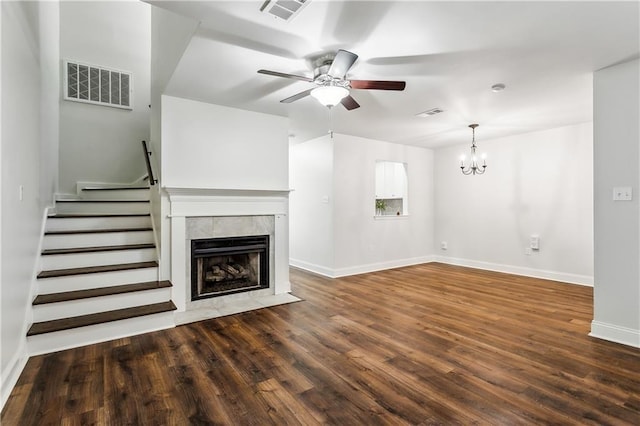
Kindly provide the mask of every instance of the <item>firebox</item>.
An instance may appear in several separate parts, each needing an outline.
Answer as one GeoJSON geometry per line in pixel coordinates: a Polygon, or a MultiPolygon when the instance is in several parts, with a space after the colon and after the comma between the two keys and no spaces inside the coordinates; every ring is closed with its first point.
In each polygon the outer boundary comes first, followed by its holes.
{"type": "Polygon", "coordinates": [[[191,240],[191,301],[195,300],[266,288],[269,288],[269,235],[253,236],[201,239],[191,240]]]}

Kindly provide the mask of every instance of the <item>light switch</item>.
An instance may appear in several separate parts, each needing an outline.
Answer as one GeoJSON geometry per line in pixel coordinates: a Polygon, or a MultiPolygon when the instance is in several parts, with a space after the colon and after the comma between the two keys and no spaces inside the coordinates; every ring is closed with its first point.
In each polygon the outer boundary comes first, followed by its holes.
{"type": "Polygon", "coordinates": [[[616,201],[631,201],[632,199],[632,187],[628,186],[624,186],[626,187],[614,187],[613,190],[613,200],[616,201]]]}
{"type": "Polygon", "coordinates": [[[540,239],[538,235],[531,235],[530,238],[530,248],[533,250],[539,250],[540,246],[540,239]]]}

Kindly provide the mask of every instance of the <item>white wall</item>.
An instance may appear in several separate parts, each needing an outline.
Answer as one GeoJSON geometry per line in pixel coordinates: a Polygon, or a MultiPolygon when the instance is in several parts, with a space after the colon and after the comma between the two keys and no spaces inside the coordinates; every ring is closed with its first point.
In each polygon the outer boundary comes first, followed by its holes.
{"type": "Polygon", "coordinates": [[[428,261],[433,253],[434,201],[433,151],[427,149],[346,135],[336,134],[334,145],[334,201],[333,208],[335,259],[335,274],[339,276],[428,261]],[[377,160],[407,163],[409,215],[404,217],[375,217],[375,164],[377,160]]]}
{"type": "Polygon", "coordinates": [[[60,61],[60,44],[59,27],[60,15],[58,2],[39,2],[39,17],[40,70],[41,88],[41,105],[40,114],[41,120],[40,145],[40,198],[43,205],[53,205],[53,196],[58,190],[59,132],[60,88],[61,84],[60,61]]]}
{"type": "Polygon", "coordinates": [[[288,120],[282,117],[253,112],[179,98],[164,95],[162,99],[162,166],[163,186],[193,188],[284,190],[288,188],[288,120]]]}
{"type": "Polygon", "coordinates": [[[59,190],[63,193],[75,193],[76,181],[119,183],[133,182],[146,173],[140,141],[149,139],[150,69],[151,36],[150,23],[150,5],[142,2],[129,0],[125,1],[60,2],[60,9],[60,51],[61,59],[67,59],[133,72],[133,110],[128,110],[62,100],[60,107],[60,151],[59,190]]]}
{"type": "MultiPolygon", "coordinates": [[[[152,6],[151,11],[151,73],[150,77],[151,83],[151,136],[150,147],[154,152],[156,164],[160,165],[161,148],[161,113],[162,101],[161,97],[176,68],[198,25],[197,21],[181,16],[161,8],[152,6]]],[[[161,170],[155,171],[157,179],[161,180],[161,170]]]]}
{"type": "Polygon", "coordinates": [[[639,128],[640,106],[639,61],[635,60],[594,72],[594,161],[595,257],[594,316],[591,335],[609,340],[640,347],[640,202],[640,132],[639,128]],[[630,186],[633,192],[633,201],[612,201],[613,187],[630,186]]]}
{"type": "Polygon", "coordinates": [[[293,191],[290,204],[291,228],[291,264],[306,269],[329,276],[341,276],[429,261],[433,251],[433,154],[430,150],[335,133],[333,141],[327,136],[291,147],[291,184],[293,191]],[[402,217],[375,217],[375,167],[376,159],[408,163],[408,179],[410,215],[402,217]]]}
{"type": "Polygon", "coordinates": [[[154,226],[155,238],[160,256],[160,273],[162,277],[170,277],[170,264],[161,260],[170,258],[170,231],[162,226],[163,222],[162,217],[168,215],[169,205],[168,200],[163,197],[160,189],[163,183],[162,178],[161,160],[162,130],[161,126],[162,114],[162,95],[194,32],[198,25],[197,21],[189,19],[157,7],[151,6],[151,67],[150,78],[151,84],[150,139],[147,146],[152,153],[150,158],[154,174],[158,184],[151,187],[150,196],[151,215],[154,226]]]}
{"type": "Polygon", "coordinates": [[[335,206],[333,180],[333,141],[327,135],[313,140],[290,146],[290,179],[292,191],[290,195],[290,257],[291,264],[328,275],[333,275],[334,262],[333,210],[335,206]]]}
{"type": "Polygon", "coordinates": [[[436,172],[436,189],[435,193],[436,219],[435,249],[441,261],[501,271],[591,285],[593,276],[592,147],[592,128],[590,123],[486,141],[482,139],[482,126],[476,132],[478,151],[487,153],[488,168],[484,175],[464,176],[459,169],[460,154],[466,154],[469,158],[470,140],[463,145],[438,149],[435,154],[436,172]],[[540,250],[525,255],[532,233],[540,236],[540,250]],[[448,250],[439,249],[442,241],[447,241],[448,250]]]}
{"type": "MultiPolygon", "coordinates": [[[[31,301],[31,290],[34,278],[45,200],[40,200],[40,147],[41,78],[39,64],[41,53],[38,20],[39,4],[35,2],[1,2],[1,166],[1,236],[1,271],[0,292],[1,344],[0,359],[3,406],[26,360],[26,328],[30,321],[28,307],[31,301]],[[19,197],[19,187],[23,186],[23,199],[19,197]]],[[[45,180],[45,184],[50,188],[51,182],[45,180]]]]}

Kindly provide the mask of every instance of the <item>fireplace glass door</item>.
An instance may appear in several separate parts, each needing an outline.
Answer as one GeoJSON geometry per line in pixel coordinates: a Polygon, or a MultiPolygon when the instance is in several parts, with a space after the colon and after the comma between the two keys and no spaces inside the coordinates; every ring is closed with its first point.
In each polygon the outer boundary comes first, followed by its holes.
{"type": "Polygon", "coordinates": [[[192,273],[191,299],[194,300],[265,288],[269,287],[268,259],[269,235],[260,236],[236,237],[191,240],[192,273]]]}

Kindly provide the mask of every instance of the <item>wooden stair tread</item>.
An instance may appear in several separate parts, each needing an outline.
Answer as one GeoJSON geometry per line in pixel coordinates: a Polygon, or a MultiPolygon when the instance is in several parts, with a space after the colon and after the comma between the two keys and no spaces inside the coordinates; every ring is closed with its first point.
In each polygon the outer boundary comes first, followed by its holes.
{"type": "Polygon", "coordinates": [[[156,281],[144,282],[114,286],[64,292],[39,295],[33,301],[32,305],[38,305],[76,300],[104,296],[121,294],[147,290],[171,287],[172,285],[170,281],[167,280],[163,281],[156,281]]]}
{"type": "Polygon", "coordinates": [[[99,229],[77,230],[49,231],[45,231],[45,235],[63,235],[82,234],[101,233],[124,232],[150,231],[154,230],[150,227],[136,227],[132,228],[111,228],[99,229]]]}
{"type": "Polygon", "coordinates": [[[148,186],[125,187],[119,187],[116,186],[112,187],[88,187],[82,188],[82,191],[103,191],[122,190],[139,190],[150,189],[150,187],[148,186]]]}
{"type": "Polygon", "coordinates": [[[43,271],[38,274],[37,278],[49,278],[67,276],[97,273],[118,271],[144,268],[157,267],[158,263],[155,261],[150,261],[148,262],[143,262],[120,264],[85,267],[43,271]]]}
{"type": "Polygon", "coordinates": [[[32,336],[52,332],[65,330],[92,325],[132,318],[159,313],[172,311],[177,309],[172,301],[115,310],[85,315],[35,323],[29,329],[26,336],[32,336]]]}
{"type": "Polygon", "coordinates": [[[47,216],[47,219],[66,219],[89,218],[106,218],[119,217],[117,218],[126,217],[150,217],[150,213],[141,213],[137,214],[133,213],[119,214],[116,213],[112,214],[86,214],[56,214],[47,216]]]}
{"type": "Polygon", "coordinates": [[[112,199],[114,200],[108,199],[63,199],[61,200],[57,200],[56,203],[150,203],[150,200],[139,200],[131,199],[133,200],[121,199],[112,199]]]}
{"type": "Polygon", "coordinates": [[[141,244],[118,245],[112,246],[106,246],[84,247],[73,248],[55,249],[47,249],[42,251],[42,255],[76,254],[83,253],[129,250],[146,249],[155,248],[155,244],[151,243],[143,243],[141,244]]]}

